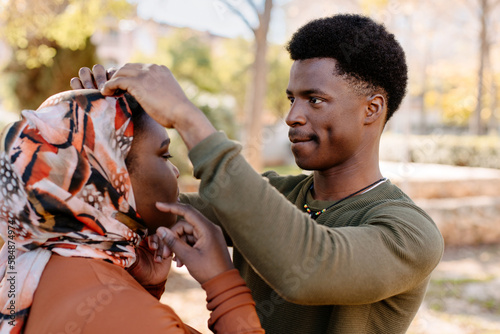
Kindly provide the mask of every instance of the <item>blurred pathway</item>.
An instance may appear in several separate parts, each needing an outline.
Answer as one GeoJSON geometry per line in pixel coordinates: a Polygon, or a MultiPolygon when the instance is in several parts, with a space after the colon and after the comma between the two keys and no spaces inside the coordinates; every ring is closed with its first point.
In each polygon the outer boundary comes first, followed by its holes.
{"type": "Polygon", "coordinates": [[[489,245],[491,246],[451,248],[446,250],[443,259],[434,272],[425,300],[408,334],[476,334],[500,333],[500,245],[489,245]]]}

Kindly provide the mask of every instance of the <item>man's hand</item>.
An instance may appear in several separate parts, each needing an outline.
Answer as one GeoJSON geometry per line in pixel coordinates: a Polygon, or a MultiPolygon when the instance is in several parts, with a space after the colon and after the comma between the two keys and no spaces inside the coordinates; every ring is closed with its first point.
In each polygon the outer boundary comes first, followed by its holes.
{"type": "Polygon", "coordinates": [[[100,64],[95,64],[91,70],[87,67],[80,68],[79,73],[79,77],[73,77],[70,82],[71,88],[75,90],[80,89],[101,89],[104,85],[113,75],[116,71],[115,67],[107,70],[100,64]]]}
{"type": "Polygon", "coordinates": [[[162,126],[170,128],[175,128],[179,133],[189,149],[216,131],[210,122],[203,113],[193,104],[189,100],[169,69],[164,66],[152,64],[126,64],[117,71],[110,80],[105,83],[101,91],[105,95],[110,96],[125,91],[132,95],[149,115],[162,126]]]}
{"type": "Polygon", "coordinates": [[[103,95],[114,95],[116,90],[121,90],[126,91],[133,96],[152,118],[165,127],[171,128],[175,126],[178,116],[175,110],[188,109],[196,109],[188,99],[180,86],[169,69],[164,66],[152,64],[127,64],[120,68],[115,74],[104,86],[102,90],[103,95]]]}
{"type": "Polygon", "coordinates": [[[234,268],[230,257],[224,237],[220,228],[211,222],[199,212],[190,206],[178,203],[157,203],[157,207],[160,211],[169,212],[184,217],[184,219],[179,221],[169,229],[164,227],[159,227],[156,232],[152,237],[167,245],[170,250],[174,253],[178,263],[184,263],[191,275],[201,284],[226,271],[234,268]]]}
{"type": "Polygon", "coordinates": [[[152,239],[152,237],[148,237],[147,240],[143,240],[136,251],[137,260],[128,271],[141,285],[156,285],[161,283],[166,280],[168,274],[171,266],[172,258],[171,254],[163,244],[154,244],[158,241],[152,239]]]}

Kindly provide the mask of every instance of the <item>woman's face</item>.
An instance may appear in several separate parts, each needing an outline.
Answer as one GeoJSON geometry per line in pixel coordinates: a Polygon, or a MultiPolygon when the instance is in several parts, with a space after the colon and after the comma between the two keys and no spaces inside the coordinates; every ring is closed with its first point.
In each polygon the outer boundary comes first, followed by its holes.
{"type": "Polygon", "coordinates": [[[170,140],[164,128],[146,114],[141,116],[141,125],[139,127],[134,124],[134,138],[127,158],[127,162],[133,191],[136,203],[136,210],[146,223],[151,234],[160,226],[170,227],[176,222],[176,216],[168,213],[163,213],[156,209],[155,202],[173,202],[177,201],[179,193],[177,179],[179,176],[179,170],[169,161],[170,155],[169,150],[170,140]]]}

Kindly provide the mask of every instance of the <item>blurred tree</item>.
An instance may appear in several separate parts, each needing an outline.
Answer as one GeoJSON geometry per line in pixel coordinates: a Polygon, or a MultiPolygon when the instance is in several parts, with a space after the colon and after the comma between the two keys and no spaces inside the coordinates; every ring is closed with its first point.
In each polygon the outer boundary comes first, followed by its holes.
{"type": "Polygon", "coordinates": [[[226,39],[220,49],[214,53],[214,63],[216,74],[219,78],[221,85],[221,93],[233,96],[236,102],[236,109],[239,120],[245,119],[245,103],[248,98],[249,93],[248,89],[249,85],[253,58],[252,43],[242,37],[235,39],[226,39]]]}
{"type": "MultiPolygon", "coordinates": [[[[236,129],[234,115],[230,110],[234,105],[227,103],[222,88],[221,77],[215,69],[213,52],[211,36],[186,28],[176,29],[168,36],[161,38],[157,41],[157,49],[154,55],[146,55],[139,50],[134,54],[131,61],[136,62],[157,63],[165,65],[170,69],[185,91],[187,96],[204,112],[217,128],[225,131],[231,139],[236,137],[236,129]]],[[[217,38],[219,43],[222,38],[217,38]]],[[[226,68],[225,73],[229,73],[226,68]]]]}
{"type": "MultiPolygon", "coordinates": [[[[211,35],[207,33],[195,31],[188,28],[175,28],[168,35],[157,40],[156,50],[154,54],[146,54],[140,50],[136,51],[131,60],[137,62],[158,63],[168,66],[183,88],[188,96],[208,117],[217,128],[225,131],[231,139],[239,139],[240,122],[245,116],[245,101],[249,96],[248,88],[251,74],[253,57],[252,46],[251,42],[243,38],[230,39],[211,35]]],[[[269,45],[270,51],[268,55],[269,69],[268,78],[268,86],[265,97],[266,109],[270,110],[276,117],[281,117],[288,108],[288,101],[285,95],[291,61],[281,45],[269,45]]],[[[184,151],[179,149],[179,152],[173,152],[176,157],[175,162],[184,173],[190,172],[189,165],[180,158],[186,155],[184,151]]],[[[175,147],[180,146],[176,143],[175,147]]]]}
{"type": "Polygon", "coordinates": [[[385,9],[389,3],[389,0],[359,0],[359,4],[361,8],[364,13],[369,13],[371,12],[380,10],[385,9]]]}
{"type": "Polygon", "coordinates": [[[492,75],[491,82],[490,91],[492,92],[491,96],[490,109],[491,114],[489,120],[488,127],[489,133],[494,134],[499,134],[499,123],[500,115],[498,115],[499,109],[499,105],[500,97],[499,99],[500,90],[496,82],[500,82],[498,78],[500,75],[496,75],[493,72],[493,67],[490,62],[492,75]]]}
{"type": "MultiPolygon", "coordinates": [[[[479,50],[478,54],[479,62],[477,76],[477,89],[476,106],[470,119],[469,128],[470,133],[476,135],[480,135],[485,133],[487,125],[483,124],[482,119],[485,118],[482,114],[484,108],[485,88],[485,78],[488,74],[493,81],[490,86],[493,90],[488,91],[491,99],[496,102],[496,85],[494,81],[494,76],[492,72],[491,59],[491,48],[494,34],[493,27],[493,23],[498,19],[494,14],[496,9],[500,4],[500,0],[467,0],[480,23],[479,38],[479,50]]],[[[494,118],[494,110],[489,116],[494,118]]],[[[491,106],[495,108],[495,102],[491,106]]]]}
{"type": "Polygon", "coordinates": [[[258,21],[257,26],[253,25],[244,13],[244,12],[232,5],[233,1],[219,0],[223,3],[233,12],[238,15],[253,33],[255,38],[254,58],[252,70],[252,80],[249,89],[249,96],[245,106],[248,107],[248,118],[245,125],[245,155],[252,166],[257,170],[261,170],[263,166],[262,159],[262,118],[265,100],[267,85],[266,75],[267,71],[266,54],[267,56],[267,36],[271,19],[271,12],[273,5],[273,0],[264,0],[263,8],[259,8],[254,0],[246,0],[246,2],[252,10],[258,21]]]}
{"type": "Polygon", "coordinates": [[[9,82],[8,86],[11,90],[17,101],[11,101],[11,107],[16,110],[27,109],[35,109],[46,99],[53,94],[71,89],[68,83],[72,77],[76,76],[80,67],[85,66],[91,66],[98,62],[95,53],[95,47],[88,41],[87,47],[83,50],[74,50],[62,48],[53,42],[46,46],[55,50],[55,55],[50,62],[50,66],[43,65],[33,68],[28,67],[25,63],[12,59],[4,71],[9,82]]]}
{"type": "Polygon", "coordinates": [[[169,37],[160,40],[158,45],[159,53],[164,53],[165,61],[166,65],[170,68],[178,80],[183,80],[191,82],[201,91],[216,93],[220,90],[220,84],[218,78],[213,75],[213,66],[211,45],[209,39],[204,40],[202,35],[188,28],[176,29],[174,33],[169,37]]]}
{"type": "MultiPolygon", "coordinates": [[[[183,88],[188,98],[204,112],[217,129],[224,130],[229,138],[236,138],[238,129],[235,122],[234,99],[230,96],[245,90],[244,80],[235,76],[241,73],[241,69],[236,66],[238,59],[244,59],[245,49],[237,49],[241,41],[232,41],[202,33],[186,28],[174,29],[171,34],[158,40],[156,52],[152,55],[147,55],[138,50],[130,60],[134,62],[156,63],[166,65],[172,72],[183,88]],[[218,57],[214,54],[220,46],[225,57],[218,57]],[[224,52],[229,47],[230,52],[224,52]]],[[[192,170],[187,154],[187,150],[184,144],[176,132],[169,131],[172,141],[171,150],[174,157],[172,161],[178,168],[183,175],[191,174],[192,170]]]]}
{"type": "Polygon", "coordinates": [[[445,125],[462,128],[466,128],[471,115],[473,114],[475,100],[473,92],[474,90],[474,81],[472,76],[465,74],[456,74],[451,72],[447,75],[443,76],[438,83],[438,87],[428,95],[426,100],[427,104],[434,103],[442,112],[442,120],[445,125]]]}
{"type": "Polygon", "coordinates": [[[282,118],[289,111],[290,104],[286,96],[286,89],[288,84],[290,68],[291,68],[292,62],[288,54],[284,49],[283,46],[273,45],[269,45],[268,64],[267,87],[266,98],[266,109],[270,110],[275,117],[282,118]]]}
{"type": "Polygon", "coordinates": [[[47,1],[27,0],[5,0],[0,11],[0,36],[13,48],[13,57],[6,70],[18,101],[17,106],[23,108],[35,108],[48,96],[59,91],[69,89],[69,79],[77,74],[79,66],[91,66],[96,62],[95,55],[95,49],[90,43],[90,37],[97,28],[100,21],[109,16],[118,17],[123,17],[134,12],[134,7],[125,0],[89,0],[85,1],[71,0],[51,0],[47,1]]]}
{"type": "MultiPolygon", "coordinates": [[[[185,28],[176,28],[173,32],[157,41],[157,51],[152,55],[147,55],[138,50],[130,61],[137,62],[159,63],[168,66],[174,75],[182,84],[189,98],[193,100],[198,106],[210,116],[216,127],[227,132],[230,137],[237,139],[237,129],[235,118],[244,119],[245,101],[248,97],[248,89],[252,66],[252,43],[242,38],[231,39],[219,37],[185,28]]],[[[285,95],[291,61],[281,45],[270,45],[268,54],[269,72],[267,76],[268,86],[265,96],[266,109],[270,110],[276,117],[281,117],[288,108],[288,102],[285,95]]]]}

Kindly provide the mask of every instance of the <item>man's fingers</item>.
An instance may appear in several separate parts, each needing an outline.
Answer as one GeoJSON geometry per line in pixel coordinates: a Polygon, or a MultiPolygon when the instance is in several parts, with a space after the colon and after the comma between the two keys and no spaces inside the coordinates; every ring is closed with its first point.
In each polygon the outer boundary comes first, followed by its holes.
{"type": "Polygon", "coordinates": [[[94,78],[96,84],[98,89],[101,89],[102,87],[108,79],[107,78],[107,74],[105,69],[102,65],[98,64],[97,64],[93,66],[92,71],[94,78]]]}
{"type": "Polygon", "coordinates": [[[107,74],[108,80],[111,80],[114,76],[115,78],[120,77],[135,77],[139,74],[141,70],[143,65],[142,64],[134,63],[128,63],[118,69],[114,68],[112,68],[108,69],[107,74]]]}
{"type": "Polygon", "coordinates": [[[192,246],[195,245],[195,244],[197,240],[194,235],[187,235],[186,238],[187,239],[186,243],[192,246]]]}
{"type": "Polygon", "coordinates": [[[171,231],[178,236],[187,235],[191,235],[195,233],[194,230],[194,226],[190,224],[183,219],[177,222],[171,227],[170,228],[171,231]]]}
{"type": "Polygon", "coordinates": [[[87,67],[81,67],[79,71],[79,76],[84,88],[87,89],[94,89],[96,88],[91,70],[87,67]]]}
{"type": "Polygon", "coordinates": [[[106,96],[111,96],[115,95],[117,91],[127,91],[132,95],[134,95],[134,93],[130,86],[133,82],[134,81],[126,77],[118,77],[114,76],[113,78],[106,82],[103,86],[101,90],[101,93],[106,96]]]}
{"type": "Polygon", "coordinates": [[[70,82],[70,85],[73,90],[83,89],[84,88],[82,84],[82,83],[78,77],[73,77],[70,82]]]}
{"type": "Polygon", "coordinates": [[[186,262],[186,259],[188,259],[192,256],[191,254],[196,250],[189,246],[176,236],[172,231],[164,227],[160,227],[157,229],[157,233],[162,240],[168,247],[182,262],[186,262]]]}
{"type": "Polygon", "coordinates": [[[176,262],[176,266],[179,267],[181,267],[185,264],[177,257],[176,256],[173,260],[176,262]]]}
{"type": "Polygon", "coordinates": [[[201,213],[192,207],[188,205],[179,203],[173,203],[157,202],[156,205],[157,209],[164,212],[170,212],[179,216],[183,216],[185,221],[194,227],[203,230],[207,230],[207,224],[213,224],[207,220],[201,213]]]}
{"type": "Polygon", "coordinates": [[[159,237],[155,234],[150,236],[147,239],[148,243],[148,247],[152,250],[157,250],[158,248],[159,241],[159,237]]]}
{"type": "Polygon", "coordinates": [[[169,248],[165,245],[162,248],[162,258],[165,259],[166,259],[172,255],[172,253],[169,248]]]}
{"type": "Polygon", "coordinates": [[[107,76],[107,80],[110,80],[113,76],[116,73],[117,69],[113,67],[109,68],[106,72],[107,76]]]}

